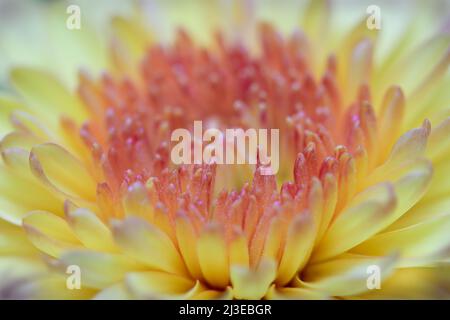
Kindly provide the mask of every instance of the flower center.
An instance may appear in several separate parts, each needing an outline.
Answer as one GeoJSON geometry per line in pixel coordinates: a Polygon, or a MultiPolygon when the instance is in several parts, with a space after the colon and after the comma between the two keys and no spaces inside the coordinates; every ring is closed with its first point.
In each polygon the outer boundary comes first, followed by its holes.
{"type": "Polygon", "coordinates": [[[167,221],[167,232],[175,237],[174,222],[178,215],[187,217],[198,233],[206,224],[215,223],[221,225],[228,243],[239,234],[245,234],[250,250],[250,261],[254,266],[259,261],[264,241],[275,218],[281,220],[281,234],[285,234],[291,220],[298,213],[311,208],[311,197],[317,182],[323,187],[326,196],[336,182],[346,191],[338,200],[338,208],[354,190],[355,161],[371,152],[376,128],[374,113],[369,103],[370,97],[367,86],[362,86],[354,104],[349,108],[344,109],[336,74],[337,63],[333,55],[329,58],[323,75],[316,80],[307,57],[305,38],[298,34],[284,39],[269,26],[264,24],[260,44],[260,54],[252,53],[241,44],[229,44],[219,35],[213,49],[198,48],[184,31],[180,31],[173,45],[166,47],[154,46],[149,49],[136,74],[116,77],[107,74],[97,82],[82,74],[80,78],[79,94],[92,111],[92,119],[82,128],[82,135],[104,172],[106,181],[98,191],[111,202],[141,189],[156,211],[160,210],[167,221]],[[277,177],[261,175],[258,168],[243,168],[238,166],[194,165],[174,166],[170,160],[170,139],[172,131],[179,128],[192,129],[192,123],[200,119],[207,126],[221,129],[228,128],[275,128],[280,130],[280,170],[277,177]],[[277,187],[277,180],[282,183],[281,192],[277,187]]]}

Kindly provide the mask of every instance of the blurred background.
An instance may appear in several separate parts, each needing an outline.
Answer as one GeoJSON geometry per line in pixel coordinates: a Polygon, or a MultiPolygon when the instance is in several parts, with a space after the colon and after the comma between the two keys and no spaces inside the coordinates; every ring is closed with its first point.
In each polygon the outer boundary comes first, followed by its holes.
{"type": "MultiPolygon", "coordinates": [[[[79,68],[88,68],[92,71],[101,71],[105,66],[106,53],[110,36],[109,20],[116,15],[129,16],[140,15],[160,42],[169,42],[175,28],[183,27],[191,32],[197,40],[207,42],[218,24],[228,32],[234,26],[257,20],[269,21],[276,24],[282,32],[291,33],[297,28],[307,1],[299,0],[243,0],[245,12],[234,12],[237,0],[217,0],[220,10],[213,11],[211,0],[168,0],[164,1],[148,0],[0,0],[0,89],[7,86],[8,71],[13,65],[52,66],[69,86],[74,86],[76,81],[76,73],[79,68]],[[66,29],[67,7],[74,4],[79,5],[81,12],[81,30],[66,29]],[[211,22],[215,26],[209,30],[205,30],[205,21],[211,22]]],[[[380,6],[382,23],[380,45],[376,54],[381,56],[411,25],[418,24],[414,30],[414,37],[419,40],[436,31],[436,26],[429,26],[426,22],[450,13],[450,0],[415,1],[411,0],[330,0],[330,5],[336,14],[332,15],[330,23],[337,28],[332,30],[336,35],[343,33],[361,19],[368,16],[366,12],[368,6],[375,5],[380,6]]],[[[445,26],[437,26],[449,33],[450,23],[445,26]]]]}

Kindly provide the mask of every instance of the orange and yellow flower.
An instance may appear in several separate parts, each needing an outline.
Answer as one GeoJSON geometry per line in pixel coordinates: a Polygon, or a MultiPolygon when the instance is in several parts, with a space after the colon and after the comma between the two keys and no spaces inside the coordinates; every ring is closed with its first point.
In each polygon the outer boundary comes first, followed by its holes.
{"type": "MultiPolygon", "coordinates": [[[[157,2],[170,21],[182,24],[171,40],[159,35],[158,29],[146,27],[142,9],[130,18],[114,17],[110,30],[112,40],[107,51],[96,41],[94,30],[84,25],[80,31],[63,31],[68,40],[79,41],[80,52],[96,51],[87,67],[72,78],[73,68],[66,71],[62,82],[50,60],[46,69],[14,65],[9,75],[10,93],[0,96],[0,148],[3,161],[0,166],[0,298],[198,299],[450,298],[450,199],[450,135],[449,88],[450,36],[447,24],[422,42],[420,21],[430,22],[425,13],[407,25],[405,34],[392,41],[384,54],[377,52],[384,30],[368,30],[365,17],[343,36],[330,24],[332,12],[325,1],[313,1],[305,7],[300,26],[294,29],[282,18],[292,16],[291,2],[285,2],[278,19],[261,23],[258,15],[273,8],[264,3],[250,7],[211,1],[185,3],[183,23],[177,18],[175,5],[157,2]],[[190,128],[195,119],[219,128],[280,128],[280,172],[276,175],[261,175],[261,165],[173,165],[170,160],[170,134],[176,128],[190,128]],[[73,265],[80,266],[82,289],[68,290],[66,268],[73,265]],[[367,287],[368,268],[375,265],[381,270],[381,289],[371,290],[367,287]],[[94,68],[104,68],[102,76],[94,68]]],[[[64,27],[60,4],[52,4],[44,9],[64,27]]],[[[66,52],[68,66],[88,58],[66,52]]]]}

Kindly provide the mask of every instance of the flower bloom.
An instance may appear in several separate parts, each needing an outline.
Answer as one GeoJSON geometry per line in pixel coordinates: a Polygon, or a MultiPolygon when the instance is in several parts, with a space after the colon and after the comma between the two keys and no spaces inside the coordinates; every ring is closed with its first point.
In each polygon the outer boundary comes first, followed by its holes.
{"type": "MultiPolygon", "coordinates": [[[[205,46],[185,29],[180,29],[169,43],[159,42],[157,32],[150,32],[138,19],[114,18],[112,22],[113,38],[107,67],[101,77],[88,69],[80,72],[72,92],[47,70],[16,66],[9,75],[14,94],[0,97],[1,164],[0,169],[0,297],[6,298],[209,299],[449,298],[450,203],[449,198],[450,147],[449,86],[448,66],[450,61],[448,26],[440,29],[425,42],[417,44],[408,32],[397,40],[380,62],[375,55],[381,31],[368,29],[365,18],[335,45],[333,28],[326,28],[330,13],[324,1],[313,1],[306,9],[301,28],[286,35],[278,30],[275,23],[245,23],[235,18],[235,26],[244,33],[241,37],[207,29],[212,41],[205,46]],[[174,166],[170,161],[170,133],[177,128],[191,129],[197,119],[215,128],[276,128],[280,130],[280,169],[277,175],[261,175],[262,166],[198,164],[174,166]],[[82,281],[80,290],[66,288],[69,266],[79,266],[82,281]],[[371,291],[368,278],[374,266],[379,272],[381,287],[371,291]]],[[[237,6],[237,15],[246,17],[245,8],[237,6]]]]}

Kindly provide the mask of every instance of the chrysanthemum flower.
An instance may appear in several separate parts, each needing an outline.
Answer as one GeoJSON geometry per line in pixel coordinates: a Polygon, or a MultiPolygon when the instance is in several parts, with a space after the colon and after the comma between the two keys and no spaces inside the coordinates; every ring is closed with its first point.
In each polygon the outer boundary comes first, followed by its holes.
{"type": "MultiPolygon", "coordinates": [[[[1,153],[3,160],[0,167],[0,298],[152,298],[213,299],[445,298],[449,298],[450,200],[450,169],[449,66],[450,58],[448,25],[419,16],[379,55],[379,36],[390,31],[387,24],[380,30],[368,30],[363,10],[361,22],[341,37],[339,26],[331,26],[330,10],[324,1],[313,1],[305,7],[302,22],[294,31],[282,19],[295,11],[285,2],[279,20],[261,23],[258,14],[268,8],[204,2],[189,3],[183,10],[186,21],[171,40],[160,39],[160,29],[143,27],[142,11],[132,18],[115,17],[112,22],[112,40],[108,51],[96,51],[97,60],[69,81],[75,89],[67,89],[60,81],[51,61],[43,64],[48,70],[15,65],[10,72],[11,93],[0,98],[1,153]],[[261,165],[172,165],[170,158],[170,134],[175,128],[191,128],[196,119],[216,128],[280,128],[280,170],[277,175],[261,175],[261,165]],[[81,289],[67,289],[67,267],[76,265],[81,269],[81,289]],[[381,272],[381,288],[373,290],[367,286],[368,272],[375,265],[381,272]],[[420,22],[423,18],[438,30],[422,42],[420,22]],[[221,23],[230,12],[233,23],[221,23]],[[208,13],[201,20],[198,9],[208,13]],[[101,76],[94,67],[105,69],[101,76]]],[[[85,23],[82,31],[64,31],[67,40],[78,41],[83,54],[101,46],[85,23]]],[[[88,58],[66,52],[67,63],[88,58]]],[[[64,12],[58,4],[60,25],[52,28],[65,28],[64,12]]],[[[170,18],[177,8],[165,7],[170,18]]],[[[63,53],[65,48],[53,43],[63,53]]]]}

